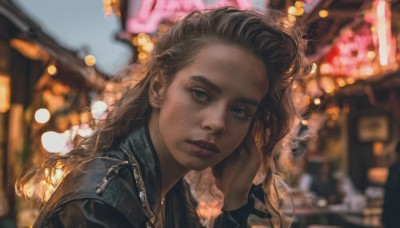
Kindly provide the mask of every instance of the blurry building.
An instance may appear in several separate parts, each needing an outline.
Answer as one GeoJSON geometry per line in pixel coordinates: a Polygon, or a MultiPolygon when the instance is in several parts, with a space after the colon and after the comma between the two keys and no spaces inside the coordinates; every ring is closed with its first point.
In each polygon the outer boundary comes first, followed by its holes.
{"type": "Polygon", "coordinates": [[[26,165],[30,165],[47,156],[41,141],[43,133],[50,131],[62,133],[72,126],[80,123],[79,113],[87,106],[90,93],[99,93],[104,87],[108,77],[96,69],[93,60],[84,59],[75,51],[66,49],[51,37],[36,23],[25,14],[19,7],[9,0],[0,0],[0,216],[14,216],[15,204],[14,182],[19,174],[26,165]]]}

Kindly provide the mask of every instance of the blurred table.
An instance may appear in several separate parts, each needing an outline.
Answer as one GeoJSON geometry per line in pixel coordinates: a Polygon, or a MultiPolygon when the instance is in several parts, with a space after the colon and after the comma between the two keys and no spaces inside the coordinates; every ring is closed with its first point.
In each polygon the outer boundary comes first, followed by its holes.
{"type": "Polygon", "coordinates": [[[384,226],[381,222],[381,212],[380,208],[367,208],[361,213],[342,213],[338,214],[338,215],[346,226],[356,227],[363,228],[381,228],[384,226]],[[378,211],[380,212],[378,213],[368,213],[369,210],[378,211]]]}
{"type": "Polygon", "coordinates": [[[342,227],[367,228],[382,228],[383,226],[380,219],[381,209],[379,208],[366,208],[360,212],[349,211],[345,205],[340,204],[338,205],[329,205],[325,207],[306,207],[302,208],[300,207],[293,210],[285,210],[284,213],[289,216],[294,216],[294,221],[293,228],[304,228],[312,224],[336,225],[342,227]]]}

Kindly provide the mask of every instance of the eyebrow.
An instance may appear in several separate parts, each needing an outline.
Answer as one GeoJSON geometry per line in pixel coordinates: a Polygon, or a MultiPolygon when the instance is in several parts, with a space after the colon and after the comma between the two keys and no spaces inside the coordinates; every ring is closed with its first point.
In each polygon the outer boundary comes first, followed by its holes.
{"type": "MultiPolygon", "coordinates": [[[[203,83],[204,84],[219,94],[223,93],[222,92],[222,89],[210,81],[205,77],[200,75],[196,75],[191,77],[192,80],[203,83]]],[[[258,107],[259,103],[258,101],[254,99],[242,97],[237,99],[238,102],[254,106],[258,107]]]]}
{"type": "Polygon", "coordinates": [[[239,97],[238,102],[250,105],[257,107],[259,106],[259,102],[256,100],[248,98],[240,98],[239,97]]]}
{"type": "Polygon", "coordinates": [[[195,81],[200,82],[206,85],[219,94],[223,93],[222,92],[222,89],[220,88],[216,85],[210,81],[205,77],[200,75],[194,75],[196,76],[192,76],[191,79],[195,81]]]}

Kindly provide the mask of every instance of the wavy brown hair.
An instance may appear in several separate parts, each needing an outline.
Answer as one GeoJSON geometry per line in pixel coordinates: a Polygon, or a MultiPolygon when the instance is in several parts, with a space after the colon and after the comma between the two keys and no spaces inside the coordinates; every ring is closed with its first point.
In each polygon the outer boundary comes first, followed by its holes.
{"type": "MultiPolygon", "coordinates": [[[[264,15],[251,11],[243,11],[228,7],[204,11],[194,11],[178,22],[159,38],[152,55],[151,60],[147,63],[145,76],[132,88],[127,91],[116,104],[114,108],[93,135],[82,143],[79,148],[62,157],[52,157],[43,166],[52,168],[60,159],[69,167],[73,167],[82,162],[109,148],[117,141],[121,140],[133,130],[147,121],[152,110],[149,101],[149,91],[150,83],[156,76],[161,77],[168,87],[177,72],[192,62],[199,50],[207,45],[215,43],[226,43],[239,46],[253,53],[264,63],[267,73],[268,89],[262,101],[254,118],[254,129],[258,139],[260,149],[262,150],[266,172],[264,187],[268,188],[267,193],[274,186],[275,158],[277,145],[290,130],[295,113],[291,96],[291,85],[296,76],[302,73],[304,62],[303,56],[305,43],[298,30],[288,25],[285,17],[278,13],[269,11],[264,15]]],[[[269,193],[266,198],[266,204],[272,211],[279,215],[278,207],[269,193]]],[[[16,187],[20,190],[22,182],[16,187]]]]}

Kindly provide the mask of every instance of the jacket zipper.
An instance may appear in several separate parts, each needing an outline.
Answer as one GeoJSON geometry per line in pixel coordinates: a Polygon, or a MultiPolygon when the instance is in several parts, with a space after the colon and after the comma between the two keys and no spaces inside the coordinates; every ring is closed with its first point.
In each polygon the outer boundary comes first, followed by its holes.
{"type": "Polygon", "coordinates": [[[145,186],[142,176],[142,173],[139,164],[136,159],[135,156],[128,153],[122,145],[120,145],[120,147],[124,153],[128,158],[130,163],[133,170],[136,185],[139,191],[139,196],[141,203],[141,205],[144,210],[144,212],[148,218],[150,223],[151,224],[147,223],[147,228],[152,227],[150,228],[156,227],[157,218],[155,214],[152,210],[148,202],[147,197],[145,186]]]}

